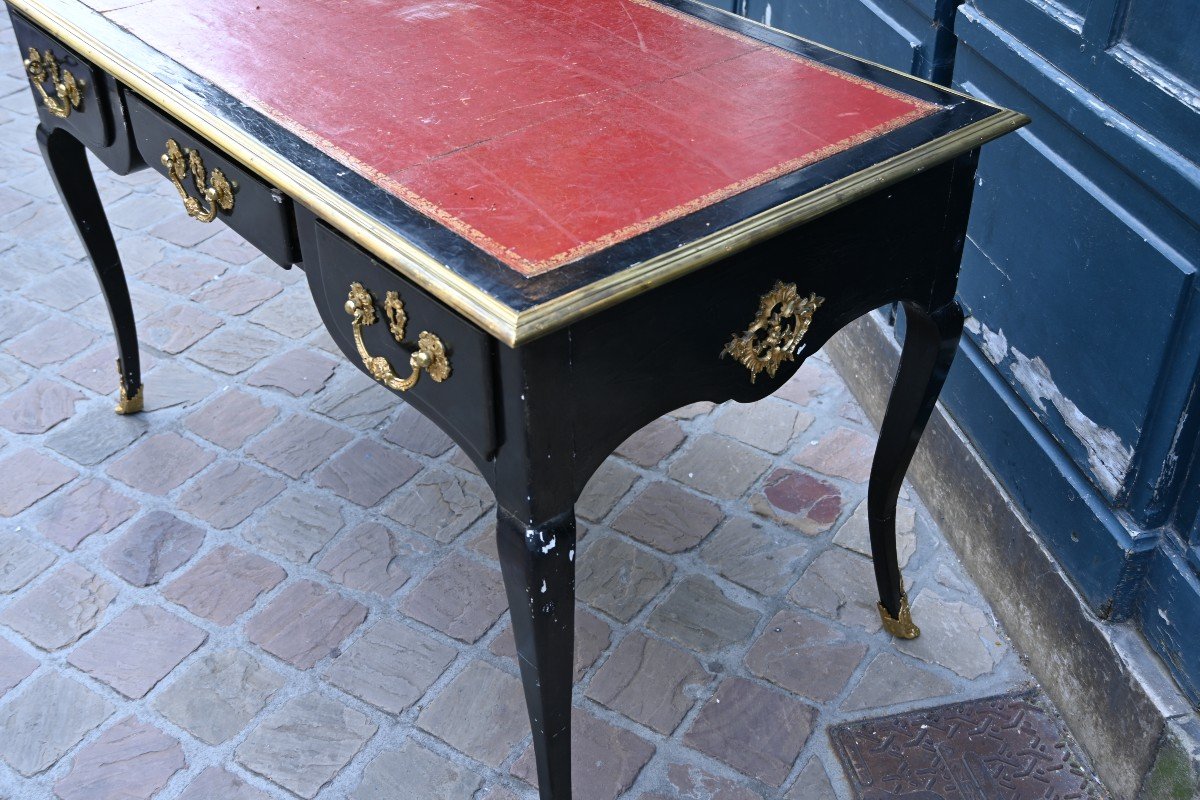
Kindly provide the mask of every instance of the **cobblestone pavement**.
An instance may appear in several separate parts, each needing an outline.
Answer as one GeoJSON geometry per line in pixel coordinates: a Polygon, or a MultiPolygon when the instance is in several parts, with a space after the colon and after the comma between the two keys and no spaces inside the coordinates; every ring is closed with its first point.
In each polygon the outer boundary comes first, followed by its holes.
{"type": "MultiPolygon", "coordinates": [[[[170,185],[149,172],[122,179],[97,171],[130,275],[145,360],[147,413],[127,419],[114,415],[114,348],[103,301],[36,150],[33,107],[7,20],[0,32],[4,74],[0,75],[0,798],[37,798],[422,798],[509,800],[534,797],[527,725],[495,555],[492,496],[463,456],[443,435],[345,362],[321,328],[299,269],[279,270],[221,227],[187,220],[170,185]]],[[[921,639],[896,643],[880,632],[866,547],[864,492],[874,432],[828,363],[817,358],[772,398],[752,406],[691,405],[643,429],[600,469],[578,505],[580,520],[576,796],[582,800],[850,798],[825,728],[833,723],[1022,688],[1031,679],[924,509],[906,492],[901,515],[903,556],[921,639]]]]}

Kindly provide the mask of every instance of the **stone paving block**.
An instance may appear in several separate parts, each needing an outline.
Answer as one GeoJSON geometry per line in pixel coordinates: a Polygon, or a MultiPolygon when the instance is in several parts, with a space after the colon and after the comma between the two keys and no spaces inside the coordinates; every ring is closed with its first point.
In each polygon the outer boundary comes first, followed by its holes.
{"type": "Polygon", "coordinates": [[[456,650],[392,619],[383,619],[334,659],[326,671],[326,678],[332,684],[368,703],[392,714],[398,714],[417,702],[455,659],[456,650]]]}
{"type": "Polygon", "coordinates": [[[177,502],[179,508],[207,522],[217,529],[226,530],[236,526],[283,491],[286,483],[282,479],[272,476],[253,466],[239,461],[230,460],[221,462],[206,472],[184,489],[177,502]]]}
{"type": "Polygon", "coordinates": [[[207,637],[205,632],[171,613],[152,606],[135,606],[128,609],[77,647],[68,658],[69,663],[112,687],[130,699],[140,699],[185,658],[203,644],[207,637]]]}
{"type": "Polygon", "coordinates": [[[714,425],[714,430],[758,449],[777,454],[787,449],[794,437],[809,427],[815,419],[812,415],[798,410],[792,405],[771,399],[767,399],[760,402],[750,404],[730,403],[724,406],[714,425]]]}
{"type": "Polygon", "coordinates": [[[586,485],[575,505],[575,512],[577,516],[593,521],[599,521],[610,511],[632,486],[637,479],[636,472],[610,458],[602,464],[586,485]]]}
{"type": "Polygon", "coordinates": [[[162,219],[147,232],[151,235],[184,248],[190,248],[214,235],[215,231],[209,226],[196,224],[192,222],[181,213],[172,213],[168,218],[162,219]]]}
{"type": "Polygon", "coordinates": [[[7,695],[4,704],[0,706],[0,757],[21,775],[28,777],[45,771],[113,713],[115,707],[100,695],[57,672],[47,671],[35,679],[18,694],[7,695]]]}
{"type": "Polygon", "coordinates": [[[337,363],[329,358],[306,349],[295,349],[273,358],[249,375],[246,381],[248,385],[260,387],[278,388],[296,397],[321,391],[332,376],[337,363]]]}
{"type": "Polygon", "coordinates": [[[463,477],[435,467],[424,472],[403,487],[383,511],[386,515],[402,525],[442,543],[450,543],[494,504],[490,490],[482,480],[473,476],[463,477]]]}
{"type": "Polygon", "coordinates": [[[383,430],[382,434],[384,439],[409,451],[432,457],[437,457],[448,451],[454,442],[426,417],[405,403],[393,423],[383,430]]]}
{"type": "Polygon", "coordinates": [[[208,375],[188,369],[180,364],[168,362],[158,367],[143,379],[146,385],[144,391],[146,412],[161,410],[181,405],[186,406],[197,402],[209,395],[217,385],[208,375]]]}
{"type": "Polygon", "coordinates": [[[380,425],[395,408],[398,403],[396,396],[358,370],[348,366],[337,371],[334,378],[311,404],[311,409],[330,418],[366,431],[372,431],[380,425]]]}
{"type": "Polygon", "coordinates": [[[309,669],[336,650],[347,636],[365,620],[367,613],[366,607],[350,599],[335,593],[312,581],[302,580],[288,586],[246,624],[247,638],[268,652],[300,669],[309,669]]]}
{"type": "Polygon", "coordinates": [[[514,793],[503,787],[494,787],[485,790],[478,800],[523,800],[514,793]]]}
{"type": "Polygon", "coordinates": [[[32,284],[22,291],[27,298],[39,304],[65,312],[96,296],[99,291],[98,283],[88,275],[80,274],[80,270],[73,270],[69,266],[32,284]]]}
{"type": "Polygon", "coordinates": [[[287,576],[283,569],[258,555],[246,552],[230,545],[222,545],[204,556],[163,590],[165,598],[186,608],[192,613],[221,625],[230,625],[239,616],[250,609],[261,594],[272,589],[287,576]]]}
{"type": "Polygon", "coordinates": [[[870,633],[880,630],[881,624],[878,612],[874,574],[870,561],[854,554],[835,548],[821,553],[805,571],[800,580],[787,596],[788,600],[828,618],[859,627],[870,633]]]}
{"type": "Polygon", "coordinates": [[[840,427],[827,433],[803,448],[793,459],[796,463],[814,470],[822,474],[842,478],[858,483],[867,482],[875,447],[875,439],[859,432],[840,427]]]}
{"type": "Polygon", "coordinates": [[[28,365],[36,368],[62,363],[91,346],[98,339],[97,334],[69,320],[51,319],[38,324],[25,333],[10,340],[3,348],[8,352],[28,365]]]}
{"type": "Polygon", "coordinates": [[[621,512],[612,523],[613,528],[666,553],[678,553],[693,547],[710,534],[725,516],[716,504],[669,483],[656,482],[651,484],[621,512]]]}
{"type": "Polygon", "coordinates": [[[178,800],[270,800],[269,796],[226,770],[215,766],[209,766],[179,795],[178,800]]]}
{"type": "Polygon", "coordinates": [[[113,414],[113,405],[106,403],[102,406],[90,408],[59,427],[44,440],[47,446],[79,464],[92,466],[127,448],[145,434],[150,425],[139,415],[125,416],[113,414]]]}
{"type": "Polygon", "coordinates": [[[669,476],[702,492],[722,499],[735,499],[741,497],[770,466],[769,459],[745,445],[711,434],[704,434],[693,440],[673,462],[668,469],[669,476]]]}
{"type": "Polygon", "coordinates": [[[255,523],[242,527],[241,536],[256,549],[283,556],[296,563],[305,564],[340,531],[344,523],[339,501],[299,489],[289,489],[270,505],[255,523]]]}
{"type": "Polygon", "coordinates": [[[586,691],[588,697],[609,708],[664,735],[670,735],[694,705],[697,691],[709,682],[709,675],[694,655],[664,642],[650,638],[639,632],[634,632],[625,637],[593,677],[586,691]]]}
{"type": "Polygon", "coordinates": [[[791,401],[802,406],[807,406],[828,397],[841,395],[846,389],[840,378],[831,367],[817,359],[809,359],[803,363],[799,370],[781,387],[774,393],[775,397],[791,401]]]}
{"type": "Polygon", "coordinates": [[[321,321],[306,287],[299,290],[286,291],[258,307],[249,317],[251,321],[294,341],[301,339],[321,325],[321,321]]]}
{"type": "Polygon", "coordinates": [[[32,541],[23,534],[0,531],[0,594],[9,594],[21,588],[43,572],[55,562],[56,556],[48,550],[32,541]]]}
{"type": "Polygon", "coordinates": [[[113,585],[78,564],[67,563],[49,576],[41,583],[25,592],[10,604],[0,615],[0,622],[8,626],[42,649],[53,651],[74,643],[95,628],[117,593],[113,585]]]}
{"type": "Polygon", "coordinates": [[[701,558],[714,570],[729,580],[764,595],[775,595],[791,585],[799,575],[798,566],[808,555],[808,545],[794,536],[778,531],[745,517],[735,517],[725,523],[700,548],[701,558]]]}
{"type": "Polygon", "coordinates": [[[169,720],[210,745],[219,745],[239,734],[265,706],[269,700],[286,682],[283,676],[268,668],[243,651],[227,649],[207,654],[191,662],[175,680],[158,693],[153,706],[169,720]]]}
{"type": "Polygon", "coordinates": [[[796,529],[805,535],[814,536],[831,528],[841,514],[843,501],[841,492],[835,485],[802,472],[783,468],[774,470],[765,480],[763,494],[751,497],[751,506],[754,511],[765,517],[778,520],[796,529]]]}
{"type": "Polygon", "coordinates": [[[76,477],[77,472],[55,460],[30,449],[25,449],[7,456],[0,461],[0,486],[7,487],[0,495],[0,517],[11,517],[25,510],[39,500],[49,495],[76,477]]]}
{"type": "Polygon", "coordinates": [[[0,699],[36,670],[40,664],[37,659],[27,654],[3,638],[0,638],[0,699]]]}
{"type": "Polygon", "coordinates": [[[891,653],[884,652],[874,658],[861,677],[858,684],[842,704],[842,708],[848,711],[876,708],[946,696],[953,692],[955,686],[946,679],[913,665],[891,653]]]}
{"type": "Polygon", "coordinates": [[[708,414],[716,407],[715,404],[707,401],[701,401],[699,402],[687,405],[670,412],[670,416],[680,419],[687,420],[694,419],[708,414]]]}
{"type": "Polygon", "coordinates": [[[201,310],[198,306],[189,303],[172,306],[143,320],[138,320],[138,329],[139,341],[149,345],[164,353],[178,355],[206,337],[222,325],[222,320],[201,310]]]}
{"type": "Polygon", "coordinates": [[[615,450],[617,454],[645,468],[654,467],[676,450],[686,437],[680,425],[675,420],[668,417],[663,417],[649,424],[631,436],[615,450]]]}
{"type": "Polygon", "coordinates": [[[409,535],[399,534],[378,523],[366,522],[348,532],[324,554],[316,566],[346,587],[362,591],[374,592],[384,597],[390,597],[411,578],[410,565],[432,552],[432,548],[425,540],[409,535]]]}
{"type": "Polygon", "coordinates": [[[717,776],[691,765],[675,763],[668,765],[666,776],[669,787],[669,793],[654,793],[642,796],[639,800],[763,800],[762,795],[736,782],[717,776]]]}
{"type": "Polygon", "coordinates": [[[702,576],[689,576],[674,587],[666,598],[653,611],[646,622],[648,628],[692,650],[711,652],[750,638],[761,616],[759,612],[730,600],[714,582],[702,576]]]}
{"type": "Polygon", "coordinates": [[[139,504],[134,500],[114,490],[106,480],[88,478],[78,482],[68,489],[55,495],[48,503],[46,514],[37,524],[38,531],[46,538],[69,550],[74,550],[83,540],[92,535],[107,533],[131,518],[139,508],[139,504]]]}
{"type": "MultiPolygon", "coordinates": [[[[20,364],[17,360],[7,356],[0,356],[0,394],[10,392],[25,383],[29,378],[25,367],[20,364]]],[[[0,314],[4,313],[0,309],[0,314]]]]}
{"type": "Polygon", "coordinates": [[[167,290],[172,296],[188,295],[208,283],[220,277],[228,267],[210,259],[196,259],[188,254],[171,260],[144,271],[141,276],[141,280],[167,290]]]}
{"type": "Polygon", "coordinates": [[[913,640],[897,640],[896,647],[903,652],[930,663],[937,663],[968,679],[973,679],[992,671],[1003,656],[1005,649],[1004,643],[984,612],[979,608],[962,602],[947,600],[932,589],[923,589],[912,602],[913,619],[921,629],[921,636],[913,640]]]}
{"type": "Polygon", "coordinates": [[[360,439],[353,443],[318,470],[313,477],[317,484],[352,502],[370,508],[421,471],[421,465],[398,449],[366,439],[360,439]]]}
{"type": "Polygon", "coordinates": [[[215,235],[203,241],[195,247],[195,251],[209,255],[234,265],[244,265],[249,263],[259,256],[258,251],[251,245],[230,229],[223,229],[215,235]]]}
{"type": "Polygon", "coordinates": [[[416,722],[417,726],[435,736],[457,750],[494,768],[499,767],[507,758],[515,746],[529,734],[525,702],[520,682],[517,678],[485,662],[473,661],[421,710],[416,722]]]}
{"type": "Polygon", "coordinates": [[[76,403],[83,398],[83,394],[59,382],[37,377],[0,403],[0,426],[14,433],[23,434],[40,434],[49,430],[73,415],[76,403]]]}
{"type": "Polygon", "coordinates": [[[673,565],[615,537],[596,538],[584,548],[576,557],[576,580],[578,597],[593,607],[627,623],[635,616],[666,586],[674,572],[673,565]]]}
{"type": "Polygon", "coordinates": [[[785,796],[785,800],[838,800],[823,764],[814,756],[806,765],[791,788],[785,796]]]}
{"type": "MultiPolygon", "coordinates": [[[[20,301],[14,297],[2,297],[0,301],[0,341],[5,341],[12,338],[25,330],[29,319],[35,318],[37,312],[36,307],[20,301]]],[[[10,254],[0,259],[0,266],[8,268],[15,266],[10,254]]],[[[4,237],[0,237],[1,242],[4,237]]]]}
{"type": "Polygon", "coordinates": [[[186,760],[180,743],[153,726],[134,717],[126,717],[102,733],[97,739],[81,748],[75,757],[70,771],[54,785],[55,794],[62,800],[148,800],[162,789],[176,772],[186,767],[186,760]]]}
{"type": "Polygon", "coordinates": [[[274,420],[278,413],[277,409],[264,404],[257,398],[237,389],[229,389],[218,395],[202,407],[184,418],[183,423],[191,432],[219,446],[232,450],[240,448],[248,438],[261,432],[274,420]]]}
{"type": "MultiPolygon", "coordinates": [[[[573,796],[578,800],[614,800],[625,792],[636,780],[641,771],[655,753],[655,746],[630,731],[612,725],[577,709],[572,712],[572,750],[573,796]]],[[[512,768],[511,774],[532,785],[537,786],[536,768],[532,747],[528,747],[512,768]]]]}
{"type": "Polygon", "coordinates": [[[332,425],[310,416],[296,414],[288,417],[248,445],[245,452],[260,462],[294,478],[299,478],[323,463],[352,439],[350,434],[332,425]]]}
{"type": "Polygon", "coordinates": [[[508,606],[499,570],[482,565],[458,553],[452,553],[444,559],[405,596],[400,605],[401,612],[452,637],[468,643],[474,643],[492,626],[508,606]]]}
{"type": "Polygon", "coordinates": [[[377,730],[377,726],[365,715],[339,702],[313,692],[292,699],[266,716],[236,749],[234,758],[246,768],[306,799],[310,800],[345,767],[377,730]]]}
{"type": "Polygon", "coordinates": [[[194,294],[192,299],[213,311],[238,316],[248,313],[281,292],[283,287],[280,283],[257,275],[239,272],[214,281],[194,294]]]}
{"type": "Polygon", "coordinates": [[[351,796],[351,800],[394,800],[398,786],[409,796],[423,800],[461,800],[472,797],[482,782],[481,778],[443,757],[408,739],[398,750],[384,750],[366,766],[362,780],[351,796]]]}
{"type": "Polygon", "coordinates": [[[843,633],[829,625],[790,609],[783,609],[768,622],[764,632],[745,655],[744,663],[751,673],[803,697],[822,702],[831,701],[841,693],[864,658],[868,649],[865,644],[848,640],[843,633]]]}
{"type": "Polygon", "coordinates": [[[149,512],[131,524],[121,536],[106,547],[102,556],[104,563],[116,574],[134,586],[144,587],[157,583],[168,573],[180,567],[194,556],[204,541],[205,534],[203,530],[174,516],[168,512],[157,509],[149,512]]]}
{"type": "Polygon", "coordinates": [[[786,694],[738,677],[730,677],[724,681],[695,718],[683,739],[684,743],[748,776],[778,788],[786,780],[796,759],[813,730],[817,714],[816,709],[786,694]]]}
{"type": "Polygon", "coordinates": [[[279,341],[255,327],[241,326],[235,329],[226,328],[209,336],[202,342],[191,349],[187,356],[200,365],[227,375],[237,375],[253,367],[279,350],[279,341]]]}
{"type": "MultiPolygon", "coordinates": [[[[867,501],[863,500],[857,507],[849,519],[841,525],[834,537],[834,543],[865,556],[871,557],[869,527],[867,513],[867,501]]],[[[903,570],[916,550],[915,513],[913,507],[900,504],[897,508],[896,530],[899,565],[903,570]]]]}
{"type": "Polygon", "coordinates": [[[198,473],[215,459],[215,454],[174,433],[163,433],[150,436],[110,464],[108,474],[134,488],[155,495],[165,495],[198,473]]]}
{"type": "MultiPolygon", "coordinates": [[[[612,631],[608,624],[595,615],[577,605],[575,612],[575,650],[573,679],[576,683],[581,680],[586,672],[610,645],[612,638],[612,631]]],[[[489,650],[499,656],[510,659],[516,665],[516,646],[510,623],[493,640],[489,646],[489,650]]]]}

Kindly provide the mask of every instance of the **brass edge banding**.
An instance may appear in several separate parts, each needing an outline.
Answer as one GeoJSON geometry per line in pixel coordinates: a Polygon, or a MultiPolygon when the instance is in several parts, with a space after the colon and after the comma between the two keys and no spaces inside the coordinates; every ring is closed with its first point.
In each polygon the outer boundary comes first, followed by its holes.
{"type": "MultiPolygon", "coordinates": [[[[1002,109],[996,114],[688,244],[522,312],[515,311],[453,271],[380,222],[234,126],[207,113],[204,105],[125,59],[54,10],[70,0],[9,0],[10,4],[98,66],[236,158],[246,168],[279,187],[392,268],[507,345],[522,344],[635,295],[679,277],[785,230],[981,145],[1030,122],[1026,115],[1002,109]]],[[[997,106],[881,65],[874,65],[992,108],[997,106]]],[[[114,26],[113,22],[91,8],[78,7],[114,26]]]]}

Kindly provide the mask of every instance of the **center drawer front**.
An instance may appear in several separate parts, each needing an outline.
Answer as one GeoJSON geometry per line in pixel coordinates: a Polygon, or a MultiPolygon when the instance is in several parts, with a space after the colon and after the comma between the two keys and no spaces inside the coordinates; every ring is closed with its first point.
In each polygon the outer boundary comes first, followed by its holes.
{"type": "MultiPolygon", "coordinates": [[[[168,140],[174,140],[181,150],[196,150],[209,176],[218,168],[234,185],[231,210],[218,207],[216,217],[238,233],[265,255],[280,265],[290,265],[299,261],[295,232],[294,212],[291,200],[278,190],[270,186],[132,92],[126,94],[137,148],[145,162],[165,176],[169,173],[161,160],[168,147],[168,140]]],[[[209,203],[201,197],[190,172],[182,182],[189,195],[207,207],[209,203]]]]}

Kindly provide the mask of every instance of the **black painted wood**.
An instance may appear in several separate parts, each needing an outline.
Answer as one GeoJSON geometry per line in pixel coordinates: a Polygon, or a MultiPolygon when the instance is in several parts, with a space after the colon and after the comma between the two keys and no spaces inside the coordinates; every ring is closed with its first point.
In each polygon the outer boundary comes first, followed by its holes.
{"type": "Polygon", "coordinates": [[[38,125],[37,139],[52,178],[96,273],[107,304],[117,341],[118,358],[117,367],[121,388],[127,397],[133,397],[141,390],[140,363],[135,321],[127,285],[117,248],[98,193],[83,144],[65,129],[48,130],[38,125]]]}

